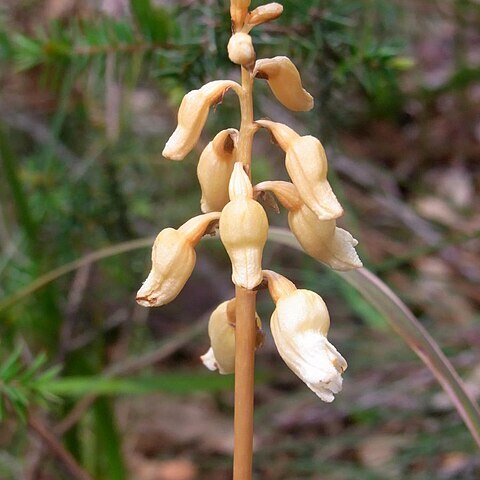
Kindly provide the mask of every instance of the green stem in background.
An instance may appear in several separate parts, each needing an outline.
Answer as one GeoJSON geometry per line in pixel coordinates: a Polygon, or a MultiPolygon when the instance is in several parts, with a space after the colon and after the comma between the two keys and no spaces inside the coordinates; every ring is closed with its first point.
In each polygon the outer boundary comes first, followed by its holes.
{"type": "MultiPolygon", "coordinates": [[[[28,252],[34,276],[48,267],[49,260],[47,253],[43,251],[38,240],[39,232],[38,223],[33,216],[28,201],[28,195],[25,191],[18,173],[20,166],[16,160],[14,152],[10,145],[9,137],[0,124],[0,163],[7,182],[10,188],[19,227],[25,236],[28,252]]],[[[61,320],[54,290],[50,288],[40,295],[38,302],[42,309],[43,317],[44,321],[41,329],[36,328],[35,333],[41,336],[43,345],[54,348],[58,339],[58,330],[61,320]]]]}
{"type": "MultiPolygon", "coordinates": [[[[473,399],[469,396],[461,379],[448,359],[441,350],[435,341],[403,302],[393,293],[391,289],[372,273],[366,269],[362,268],[348,272],[337,272],[342,278],[358,290],[385,318],[396,332],[420,358],[432,372],[440,384],[449,396],[469,430],[476,443],[480,448],[480,409],[473,399]]],[[[302,248],[291,233],[283,229],[271,228],[270,235],[270,240],[296,249],[303,252],[302,248]]]]}
{"type": "Polygon", "coordinates": [[[0,313],[54,281],[63,276],[90,264],[95,263],[103,259],[109,258],[120,254],[150,247],[156,237],[148,237],[141,239],[125,242],[101,249],[86,255],[81,258],[61,266],[43,275],[22,289],[0,302],[0,313]]]}
{"type": "MultiPolygon", "coordinates": [[[[123,460],[121,444],[116,425],[113,407],[107,398],[98,398],[95,403],[93,409],[96,434],[96,439],[99,443],[98,448],[102,450],[106,457],[104,464],[97,464],[98,474],[98,478],[102,478],[102,474],[106,476],[109,480],[122,480],[126,479],[126,467],[123,460]]],[[[98,455],[97,459],[100,459],[98,455]]]]}
{"type": "Polygon", "coordinates": [[[19,165],[15,161],[14,155],[7,139],[7,135],[0,124],[0,159],[6,182],[8,183],[14,202],[15,208],[19,223],[25,233],[32,255],[38,254],[37,235],[37,227],[35,222],[31,215],[26,195],[18,175],[18,171],[19,165]]]}

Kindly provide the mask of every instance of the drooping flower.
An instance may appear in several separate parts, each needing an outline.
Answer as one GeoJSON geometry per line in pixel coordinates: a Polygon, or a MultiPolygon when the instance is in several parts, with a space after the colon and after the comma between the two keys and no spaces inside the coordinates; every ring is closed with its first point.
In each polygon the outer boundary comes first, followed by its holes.
{"type": "Polygon", "coordinates": [[[297,189],[292,183],[281,181],[266,181],[255,186],[255,192],[268,191],[273,192],[281,203],[288,211],[288,221],[290,229],[306,252],[312,257],[336,270],[345,271],[362,267],[362,263],[357,254],[355,247],[358,243],[349,232],[336,226],[336,220],[320,220],[315,214],[301,199],[297,189]]]}
{"type": "Polygon", "coordinates": [[[197,174],[201,188],[202,193],[201,202],[201,208],[202,212],[221,211],[229,201],[229,182],[232,174],[235,161],[235,146],[238,136],[238,131],[234,129],[228,129],[220,132],[215,137],[207,146],[202,153],[200,157],[197,169],[197,174]]]}
{"type": "Polygon", "coordinates": [[[287,171],[304,203],[322,220],[336,219],[343,214],[343,209],[336,197],[327,179],[328,165],[325,151],[319,140],[312,136],[300,136],[289,127],[280,123],[259,119],[256,123],[270,130],[272,134],[280,146],[286,153],[285,164],[287,171]]]}
{"type": "Polygon", "coordinates": [[[260,59],[255,64],[253,72],[254,77],[266,79],[274,95],[284,106],[293,111],[308,111],[312,109],[314,105],[314,98],[303,88],[300,74],[294,64],[288,57],[282,56],[278,56],[273,58],[260,59]]]}
{"type": "Polygon", "coordinates": [[[252,11],[247,14],[245,21],[245,25],[244,30],[250,31],[254,27],[270,21],[274,20],[280,16],[283,12],[283,6],[277,2],[273,2],[264,5],[260,5],[252,11]]]}
{"type": "Polygon", "coordinates": [[[211,224],[219,219],[220,212],[213,212],[192,218],[178,229],[166,228],[159,233],[152,248],[152,268],[147,278],[137,293],[136,301],[142,306],[153,307],[164,305],[176,298],[189,278],[195,266],[196,256],[194,248],[206,232],[211,224]]]}
{"type": "Polygon", "coordinates": [[[347,369],[347,362],[331,343],[327,339],[330,322],[329,314],[326,305],[320,296],[313,292],[296,288],[294,284],[284,277],[272,271],[264,271],[272,298],[276,304],[276,308],[271,318],[271,329],[274,340],[280,355],[291,370],[320,398],[326,402],[332,402],[335,394],[339,393],[342,388],[342,373],[347,369]]]}
{"type": "Polygon", "coordinates": [[[181,103],[178,114],[178,121],[176,129],[167,142],[162,153],[163,156],[171,160],[182,160],[190,152],[197,142],[203,129],[209,113],[210,107],[220,102],[227,91],[232,87],[235,91],[240,87],[236,82],[225,80],[216,80],[208,83],[198,90],[193,90],[186,94],[181,103]]]}
{"type": "MultiPolygon", "coordinates": [[[[207,352],[200,358],[207,368],[213,371],[218,369],[219,373],[224,375],[234,373],[235,367],[235,328],[236,320],[235,309],[236,301],[232,299],[221,304],[213,311],[209,319],[208,332],[210,338],[211,346],[207,352]]],[[[256,347],[259,348],[263,343],[263,334],[261,328],[261,321],[257,313],[256,315],[257,327],[257,338],[256,347]]]]}

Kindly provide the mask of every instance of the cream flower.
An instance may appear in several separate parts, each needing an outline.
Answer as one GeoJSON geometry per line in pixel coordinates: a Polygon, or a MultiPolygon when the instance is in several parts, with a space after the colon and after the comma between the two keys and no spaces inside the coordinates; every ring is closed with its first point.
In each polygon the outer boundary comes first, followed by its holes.
{"type": "Polygon", "coordinates": [[[194,248],[212,224],[219,220],[220,213],[214,212],[192,218],[178,229],[168,228],[161,231],[155,240],[152,250],[152,268],[147,278],[137,293],[136,302],[146,307],[155,307],[167,304],[176,298],[189,278],[195,266],[196,256],[194,248]]]}
{"type": "Polygon", "coordinates": [[[264,271],[264,275],[268,282],[270,292],[276,304],[276,308],[271,318],[271,329],[274,340],[280,355],[290,369],[321,399],[326,402],[332,402],[335,394],[339,393],[342,388],[342,373],[347,369],[347,362],[331,343],[327,339],[330,322],[328,310],[322,298],[315,293],[307,290],[297,290],[293,283],[280,275],[270,271],[264,271]]]}
{"type": "Polygon", "coordinates": [[[345,271],[362,267],[362,263],[356,252],[355,247],[358,243],[349,232],[336,226],[336,220],[320,220],[317,216],[301,199],[296,188],[292,183],[281,181],[267,181],[256,185],[254,190],[258,193],[266,191],[273,192],[282,205],[288,209],[288,222],[291,230],[305,251],[309,255],[336,270],[345,271]]]}
{"type": "Polygon", "coordinates": [[[232,277],[233,283],[246,289],[255,289],[262,281],[262,259],[263,251],[268,235],[268,219],[262,206],[253,199],[253,188],[241,162],[236,162],[229,184],[230,202],[222,209],[219,225],[220,238],[230,258],[232,265],[232,277]]]}
{"type": "MultiPolygon", "coordinates": [[[[208,332],[210,339],[211,347],[204,355],[200,357],[204,365],[210,370],[214,371],[218,369],[219,373],[223,375],[234,373],[235,365],[235,329],[236,319],[235,310],[236,300],[232,299],[221,304],[213,311],[209,319],[208,332]]],[[[257,313],[256,315],[257,327],[257,338],[256,347],[259,348],[263,343],[263,334],[261,328],[261,321],[257,313]]]]}

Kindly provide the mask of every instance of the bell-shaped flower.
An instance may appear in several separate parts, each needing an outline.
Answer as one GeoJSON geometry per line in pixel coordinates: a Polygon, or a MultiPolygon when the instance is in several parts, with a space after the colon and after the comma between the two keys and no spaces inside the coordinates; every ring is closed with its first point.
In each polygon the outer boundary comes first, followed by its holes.
{"type": "Polygon", "coordinates": [[[192,218],[178,229],[166,228],[159,233],[152,248],[152,268],[147,278],[138,292],[136,299],[141,306],[154,307],[164,305],[176,298],[189,278],[195,266],[196,258],[194,247],[213,224],[217,222],[220,216],[220,212],[213,212],[192,218]]]}
{"type": "Polygon", "coordinates": [[[222,209],[219,225],[220,238],[226,249],[232,264],[232,280],[235,285],[251,290],[258,286],[263,281],[262,268],[262,259],[263,251],[268,235],[268,219],[262,206],[253,199],[253,189],[249,178],[245,171],[241,162],[236,162],[234,168],[229,185],[230,202],[222,209]]]}
{"type": "Polygon", "coordinates": [[[173,160],[183,160],[186,155],[191,151],[197,142],[203,129],[208,116],[210,107],[221,102],[226,92],[231,88],[238,92],[240,87],[236,82],[225,80],[211,81],[199,89],[191,91],[185,95],[181,103],[178,114],[178,121],[177,128],[167,142],[162,153],[163,157],[173,160]]]}
{"type": "MultiPolygon", "coordinates": [[[[235,367],[235,331],[236,319],[235,310],[236,300],[232,299],[221,304],[213,311],[210,317],[208,327],[208,333],[210,338],[211,346],[207,352],[200,358],[207,368],[213,371],[218,370],[220,374],[229,374],[234,373],[235,367]]],[[[257,313],[256,315],[257,327],[257,335],[256,348],[259,348],[263,343],[263,334],[261,328],[261,321],[257,313]]]]}
{"type": "Polygon", "coordinates": [[[278,56],[273,58],[261,59],[256,62],[253,74],[255,77],[267,80],[268,84],[276,98],[286,107],[293,111],[308,111],[312,109],[314,105],[314,98],[303,88],[300,74],[295,66],[289,58],[285,56],[278,56]]]}
{"type": "Polygon", "coordinates": [[[202,153],[200,157],[197,169],[197,174],[202,192],[201,203],[201,208],[202,212],[221,211],[229,200],[229,184],[235,161],[235,147],[238,135],[238,131],[234,129],[227,129],[217,134],[213,141],[209,143],[202,153]]]}
{"type": "Polygon", "coordinates": [[[345,271],[362,267],[362,263],[357,254],[355,247],[358,243],[350,233],[343,229],[336,226],[336,220],[320,220],[301,199],[297,189],[292,183],[280,181],[266,181],[255,186],[255,192],[268,191],[273,192],[284,207],[289,211],[288,216],[289,227],[307,254],[336,270],[345,271]]]}
{"type": "Polygon", "coordinates": [[[296,288],[294,284],[284,277],[272,271],[264,271],[264,275],[268,282],[268,287],[273,300],[276,304],[276,308],[271,318],[271,329],[274,340],[280,355],[291,370],[320,398],[326,402],[332,402],[335,394],[339,393],[342,388],[342,373],[348,368],[345,360],[327,338],[330,322],[329,314],[326,305],[320,296],[313,292],[296,288]]]}
{"type": "Polygon", "coordinates": [[[286,125],[266,120],[260,120],[256,123],[270,130],[275,139],[286,154],[285,164],[287,171],[304,203],[322,220],[336,219],[343,214],[343,209],[336,197],[327,179],[328,166],[325,151],[319,140],[312,136],[300,136],[286,125]]]}

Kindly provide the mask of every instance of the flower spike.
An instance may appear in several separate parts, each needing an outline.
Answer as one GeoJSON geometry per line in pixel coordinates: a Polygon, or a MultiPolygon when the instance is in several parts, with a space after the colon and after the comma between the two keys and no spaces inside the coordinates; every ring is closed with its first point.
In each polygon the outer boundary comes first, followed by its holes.
{"type": "Polygon", "coordinates": [[[274,340],[280,355],[290,369],[321,399],[326,402],[332,402],[335,394],[339,393],[342,388],[342,373],[347,369],[347,362],[336,349],[327,339],[330,324],[330,320],[327,308],[321,297],[315,293],[307,290],[299,290],[288,287],[285,294],[278,294],[283,288],[276,284],[288,285],[289,281],[280,275],[270,271],[264,271],[264,276],[268,281],[269,289],[276,304],[276,308],[271,318],[271,329],[274,340]]]}
{"type": "Polygon", "coordinates": [[[268,120],[254,121],[253,87],[256,78],[266,80],[274,96],[287,108],[294,111],[308,111],[314,107],[314,99],[303,87],[300,73],[290,59],[284,56],[257,60],[250,32],[254,27],[278,18],[283,12],[283,6],[275,2],[259,6],[249,13],[251,0],[230,0],[232,34],[227,46],[229,59],[241,67],[241,84],[228,80],[213,81],[186,94],[179,107],[177,127],[165,145],[163,155],[170,160],[182,160],[191,152],[201,135],[211,107],[221,102],[226,92],[233,88],[240,101],[241,119],[239,131],[232,128],[221,131],[203,150],[198,163],[197,172],[202,194],[200,205],[203,215],[192,218],[177,229],[167,228],[159,233],[153,245],[151,271],[137,294],[137,302],[146,307],[160,306],[172,301],[181,291],[194,269],[196,258],[195,247],[202,237],[217,228],[232,265],[232,280],[235,285],[235,299],[221,303],[210,315],[208,330],[211,347],[201,358],[206,367],[224,374],[235,373],[235,435],[233,477],[244,479],[252,478],[253,413],[254,399],[254,353],[263,340],[260,320],[256,312],[256,293],[267,285],[275,306],[271,319],[271,331],[280,355],[291,370],[323,401],[330,403],[342,388],[342,374],[347,367],[347,362],[327,339],[330,323],[329,313],[323,299],[314,292],[299,289],[287,278],[269,270],[262,270],[263,252],[267,239],[269,226],[265,210],[256,199],[261,198],[279,210],[274,195],[287,210],[290,228],[307,253],[338,271],[360,267],[361,263],[355,251],[356,241],[349,233],[336,226],[336,219],[344,212],[327,179],[328,167],[326,155],[321,142],[312,136],[302,136],[286,125],[268,120]],[[292,182],[266,181],[252,187],[252,150],[254,137],[260,127],[268,129],[274,140],[285,153],[285,165],[292,182]]]}
{"type": "Polygon", "coordinates": [[[198,90],[194,90],[186,94],[181,103],[178,114],[178,124],[176,129],[167,142],[162,154],[165,158],[173,160],[183,160],[188,153],[193,149],[199,138],[207,119],[210,107],[220,102],[227,91],[231,88],[238,92],[240,86],[235,82],[227,80],[211,81],[198,90]]]}

